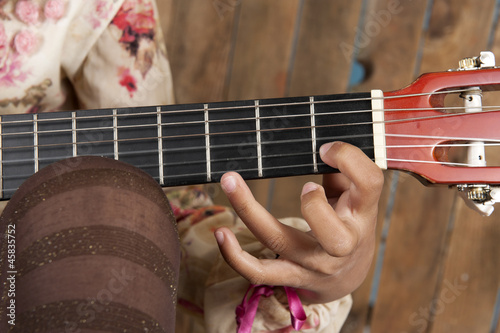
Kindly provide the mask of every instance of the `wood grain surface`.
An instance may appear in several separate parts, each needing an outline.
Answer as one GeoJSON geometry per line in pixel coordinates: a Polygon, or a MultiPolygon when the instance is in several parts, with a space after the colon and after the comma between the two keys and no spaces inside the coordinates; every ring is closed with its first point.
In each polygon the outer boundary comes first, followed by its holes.
{"type": "MultiPolygon", "coordinates": [[[[159,7],[173,74],[177,103],[340,93],[348,91],[395,90],[408,85],[419,73],[456,68],[460,59],[490,48],[500,56],[500,30],[497,26],[498,0],[432,0],[421,1],[399,0],[308,1],[302,0],[160,0],[159,7]],[[349,82],[354,60],[363,66],[366,75],[362,83],[354,86],[349,82]]],[[[354,294],[354,306],[342,332],[500,332],[500,327],[494,319],[500,281],[500,212],[486,219],[467,208],[454,190],[443,187],[425,187],[409,174],[385,171],[386,183],[380,203],[376,260],[366,281],[354,294]]],[[[308,176],[251,182],[251,187],[257,199],[277,217],[300,215],[300,189],[306,181],[321,181],[320,177],[308,176]]],[[[221,192],[215,188],[215,202],[227,204],[221,192]]],[[[499,155],[486,156],[488,161],[500,165],[499,155]]],[[[491,103],[500,103],[499,97],[491,103]]]]}

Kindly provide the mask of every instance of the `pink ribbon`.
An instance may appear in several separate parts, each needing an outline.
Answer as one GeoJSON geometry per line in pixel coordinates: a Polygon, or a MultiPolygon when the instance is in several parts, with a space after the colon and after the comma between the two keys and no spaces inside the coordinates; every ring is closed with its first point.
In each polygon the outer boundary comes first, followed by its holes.
{"type": "MultiPolygon", "coordinates": [[[[238,333],[251,333],[252,326],[256,315],[259,301],[261,296],[268,297],[274,293],[274,287],[266,285],[250,285],[243,299],[241,304],[236,307],[236,319],[238,327],[238,333]],[[248,296],[253,290],[253,292],[248,298],[248,296]]],[[[300,330],[307,318],[301,302],[294,288],[288,287],[284,287],[288,300],[292,326],[296,330],[300,330]]]]}

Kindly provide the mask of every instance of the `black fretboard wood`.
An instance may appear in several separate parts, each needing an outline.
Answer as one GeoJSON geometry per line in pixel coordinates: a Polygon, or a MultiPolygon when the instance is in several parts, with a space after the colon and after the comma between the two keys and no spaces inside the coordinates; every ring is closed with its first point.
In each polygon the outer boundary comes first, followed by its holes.
{"type": "Polygon", "coordinates": [[[10,198],[21,183],[38,170],[54,162],[68,157],[89,155],[102,156],[119,160],[143,169],[162,185],[171,186],[217,182],[226,171],[237,171],[246,179],[277,177],[330,172],[335,171],[322,163],[318,153],[319,147],[324,143],[335,140],[345,141],[360,147],[369,157],[373,158],[373,141],[370,93],[239,101],[230,102],[110,109],[69,111],[41,114],[5,115],[1,117],[1,194],[4,199],[10,198]]]}

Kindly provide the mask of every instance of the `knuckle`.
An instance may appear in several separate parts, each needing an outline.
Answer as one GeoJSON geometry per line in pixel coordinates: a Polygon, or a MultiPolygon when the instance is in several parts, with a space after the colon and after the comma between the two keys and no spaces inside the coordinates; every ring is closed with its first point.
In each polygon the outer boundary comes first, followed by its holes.
{"type": "Polygon", "coordinates": [[[318,212],[318,210],[321,210],[324,204],[328,204],[324,192],[319,191],[314,193],[308,193],[308,196],[301,200],[301,211],[306,220],[308,216],[315,216],[318,212]]]}
{"type": "Polygon", "coordinates": [[[252,284],[256,285],[265,284],[265,280],[263,272],[259,271],[255,272],[254,272],[247,274],[246,279],[252,284]]]}
{"type": "Polygon", "coordinates": [[[286,241],[286,237],[280,232],[274,234],[267,239],[264,242],[267,247],[276,253],[286,253],[287,249],[288,249],[288,245],[286,241]]]}
{"type": "Polygon", "coordinates": [[[381,191],[382,188],[384,184],[385,178],[384,180],[384,175],[382,171],[379,167],[376,167],[371,175],[372,176],[367,179],[367,186],[372,190],[381,191]]]}
{"type": "Polygon", "coordinates": [[[307,220],[307,216],[309,216],[312,212],[313,214],[315,209],[314,200],[308,200],[302,202],[301,209],[303,215],[307,220]]]}
{"type": "Polygon", "coordinates": [[[335,261],[335,259],[332,260],[332,256],[319,244],[318,244],[315,249],[312,255],[304,259],[303,265],[318,273],[329,276],[334,272],[332,265],[335,261]]]}
{"type": "Polygon", "coordinates": [[[359,149],[358,148],[349,144],[344,142],[341,142],[336,145],[336,153],[337,157],[341,160],[348,160],[352,155],[357,153],[355,152],[359,149]]]}
{"type": "Polygon", "coordinates": [[[243,219],[251,214],[253,210],[251,203],[248,201],[244,201],[234,206],[234,208],[237,214],[243,219]]]}
{"type": "Polygon", "coordinates": [[[317,272],[326,276],[330,276],[336,273],[337,272],[337,268],[332,265],[320,265],[315,268],[315,269],[317,272]]]}
{"type": "Polygon", "coordinates": [[[230,255],[224,254],[223,252],[223,257],[227,264],[231,267],[236,270],[238,270],[238,261],[237,257],[230,255]]]}
{"type": "Polygon", "coordinates": [[[385,181],[383,172],[379,167],[374,165],[372,169],[365,174],[369,175],[368,177],[364,177],[363,182],[361,185],[358,184],[360,191],[369,198],[378,198],[382,192],[383,186],[385,181]]]}
{"type": "Polygon", "coordinates": [[[334,243],[328,244],[328,245],[324,247],[324,249],[330,256],[339,257],[344,257],[348,256],[353,253],[357,245],[357,242],[351,237],[343,237],[341,240],[333,244],[334,243]]]}

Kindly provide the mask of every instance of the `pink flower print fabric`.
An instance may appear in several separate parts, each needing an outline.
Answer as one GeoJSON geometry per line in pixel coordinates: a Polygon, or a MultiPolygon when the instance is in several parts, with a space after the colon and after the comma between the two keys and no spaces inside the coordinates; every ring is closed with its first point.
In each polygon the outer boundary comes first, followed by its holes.
{"type": "Polygon", "coordinates": [[[30,72],[23,69],[23,60],[19,54],[15,52],[11,52],[9,48],[0,48],[0,87],[13,87],[27,80],[30,72]]]}
{"type": "MultiPolygon", "coordinates": [[[[101,27],[102,23],[107,21],[113,8],[113,4],[109,1],[103,0],[94,0],[93,6],[94,10],[89,13],[86,18],[91,25],[95,29],[101,27]]],[[[90,1],[92,0],[87,0],[90,1]]]]}
{"type": "Polygon", "coordinates": [[[15,9],[16,16],[23,22],[30,25],[33,25],[37,23],[39,19],[40,8],[37,3],[27,0],[22,0],[17,2],[15,9]]]}
{"type": "Polygon", "coordinates": [[[34,32],[30,30],[23,30],[16,34],[14,41],[14,45],[15,49],[19,54],[24,55],[30,55],[34,53],[38,48],[40,43],[40,39],[38,35],[34,32]]]}
{"type": "Polygon", "coordinates": [[[0,22],[0,48],[4,47],[8,44],[7,43],[8,38],[6,33],[5,28],[2,22],[0,22]]]}
{"type": "Polygon", "coordinates": [[[60,19],[64,16],[66,8],[65,9],[66,5],[65,2],[61,0],[48,0],[45,5],[44,8],[44,16],[48,19],[50,19],[56,21],[60,19]]]}

